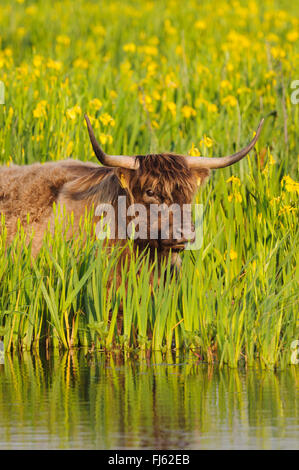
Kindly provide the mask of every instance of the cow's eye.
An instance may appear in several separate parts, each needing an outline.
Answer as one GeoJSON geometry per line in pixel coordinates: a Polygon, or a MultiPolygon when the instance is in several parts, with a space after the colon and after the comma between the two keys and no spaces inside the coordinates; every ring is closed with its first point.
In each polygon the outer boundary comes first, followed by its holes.
{"type": "Polygon", "coordinates": [[[146,194],[150,197],[154,196],[154,192],[153,191],[149,189],[149,190],[146,191],[146,194]]]}

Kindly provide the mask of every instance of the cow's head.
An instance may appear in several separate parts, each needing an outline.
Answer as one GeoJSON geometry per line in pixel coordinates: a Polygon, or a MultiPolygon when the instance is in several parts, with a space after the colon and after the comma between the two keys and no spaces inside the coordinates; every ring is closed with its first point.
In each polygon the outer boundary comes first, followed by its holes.
{"type": "Polygon", "coordinates": [[[107,155],[98,144],[88,117],[85,117],[92,146],[98,159],[104,166],[113,167],[120,184],[128,196],[130,204],[141,204],[146,208],[147,228],[146,242],[162,251],[172,248],[173,252],[183,250],[186,243],[193,238],[191,227],[184,226],[183,221],[191,218],[180,217],[181,223],[179,227],[173,211],[167,212],[159,209],[174,205],[180,208],[190,206],[197,189],[209,175],[211,169],[225,168],[239,161],[253,148],[260,134],[264,119],[260,122],[254,138],[244,149],[232,155],[219,158],[194,157],[168,153],[132,156],[116,155],[107,155]],[[150,209],[157,206],[158,217],[154,223],[157,223],[157,231],[153,230],[153,222],[150,217],[154,214],[150,209]],[[165,215],[169,226],[166,238],[162,229],[165,215]],[[152,236],[153,232],[158,233],[158,238],[152,236]]]}

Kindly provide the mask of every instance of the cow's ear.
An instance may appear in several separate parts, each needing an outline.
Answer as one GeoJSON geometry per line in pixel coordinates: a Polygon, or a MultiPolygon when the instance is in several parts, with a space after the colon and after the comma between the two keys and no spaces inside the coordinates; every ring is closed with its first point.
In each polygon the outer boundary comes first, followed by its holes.
{"type": "Polygon", "coordinates": [[[136,175],[136,170],[133,170],[121,168],[117,168],[116,170],[116,174],[121,187],[125,190],[129,197],[130,203],[133,203],[134,198],[131,190],[132,186],[131,182],[133,177],[136,175]]]}
{"type": "Polygon", "coordinates": [[[121,168],[117,168],[116,173],[117,176],[120,184],[122,188],[129,190],[131,186],[130,183],[133,174],[133,170],[125,169],[121,168]]]}
{"type": "Polygon", "coordinates": [[[197,185],[200,186],[204,184],[207,180],[210,174],[210,170],[206,168],[201,168],[199,169],[192,169],[192,172],[197,182],[197,185]]]}

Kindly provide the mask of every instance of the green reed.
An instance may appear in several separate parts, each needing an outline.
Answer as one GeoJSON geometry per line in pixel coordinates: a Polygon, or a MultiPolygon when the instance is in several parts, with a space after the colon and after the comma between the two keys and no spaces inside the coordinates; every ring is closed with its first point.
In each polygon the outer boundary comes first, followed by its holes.
{"type": "MultiPolygon", "coordinates": [[[[249,260],[238,268],[230,261],[219,255],[221,238],[217,237],[211,242],[207,241],[207,248],[193,252],[185,252],[181,270],[177,273],[172,271],[170,262],[166,259],[159,265],[157,260],[150,263],[148,254],[134,252],[132,241],[128,239],[129,255],[125,258],[121,257],[124,248],[117,245],[107,246],[104,242],[93,239],[90,213],[82,225],[79,235],[68,240],[64,226],[57,219],[54,236],[47,234],[41,251],[36,258],[31,257],[30,245],[22,227],[11,245],[2,244],[0,265],[6,268],[2,272],[0,286],[0,333],[7,351],[50,349],[68,349],[83,347],[91,349],[128,351],[132,350],[151,351],[190,350],[208,362],[217,362],[235,367],[242,363],[252,366],[258,362],[264,367],[284,366],[291,361],[290,345],[298,333],[296,310],[297,290],[293,272],[296,255],[295,242],[291,247],[289,234],[284,234],[278,244],[268,235],[267,245],[272,248],[268,254],[258,252],[263,261],[262,265],[251,263],[257,257],[248,252],[249,260]],[[282,257],[280,250],[286,250],[289,255],[282,257]],[[120,269],[120,281],[117,281],[117,269],[120,269]],[[274,275],[266,276],[268,268],[274,275]]],[[[5,243],[5,226],[2,220],[2,239],[5,243]]],[[[206,223],[211,224],[212,216],[206,223]]],[[[222,234],[222,226],[217,228],[222,234]]]]}

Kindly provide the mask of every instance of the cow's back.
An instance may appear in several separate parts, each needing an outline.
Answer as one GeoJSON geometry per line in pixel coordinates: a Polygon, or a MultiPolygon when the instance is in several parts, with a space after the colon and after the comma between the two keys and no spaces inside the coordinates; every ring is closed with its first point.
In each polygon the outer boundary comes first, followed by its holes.
{"type": "Polygon", "coordinates": [[[10,241],[16,233],[18,220],[19,219],[25,228],[27,225],[27,218],[29,213],[30,227],[34,229],[36,242],[39,244],[38,239],[42,238],[53,210],[53,203],[57,201],[63,187],[66,183],[81,177],[83,173],[91,168],[98,168],[98,165],[90,163],[73,160],[66,160],[58,162],[48,162],[44,164],[38,163],[26,166],[21,166],[13,165],[9,167],[0,166],[0,214],[5,214],[5,222],[8,234],[8,240],[10,241]]]}

